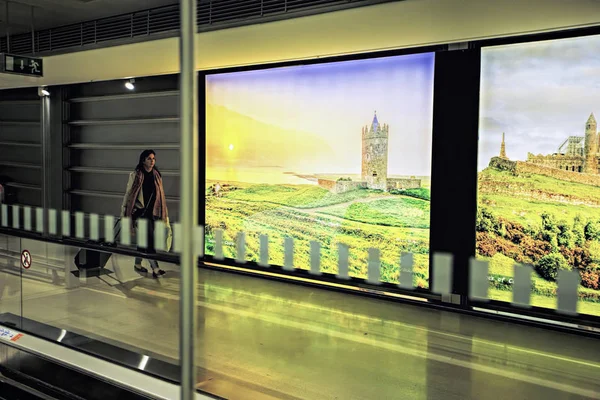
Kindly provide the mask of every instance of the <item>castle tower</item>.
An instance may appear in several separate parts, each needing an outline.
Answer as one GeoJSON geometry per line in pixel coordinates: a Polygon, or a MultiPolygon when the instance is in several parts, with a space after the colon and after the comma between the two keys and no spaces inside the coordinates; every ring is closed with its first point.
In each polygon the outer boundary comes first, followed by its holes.
{"type": "Polygon", "coordinates": [[[503,131],[502,135],[502,139],[500,153],[499,157],[503,159],[508,159],[507,155],[506,157],[505,137],[505,133],[503,131]]]}
{"type": "Polygon", "coordinates": [[[590,174],[598,174],[598,159],[597,154],[598,150],[598,146],[597,123],[592,112],[586,123],[585,135],[584,158],[585,156],[584,166],[584,172],[590,174]]]}
{"type": "Polygon", "coordinates": [[[376,112],[370,127],[364,127],[362,131],[362,180],[366,182],[369,189],[387,190],[388,151],[388,131],[389,127],[385,124],[381,125],[378,120],[376,112]]]}

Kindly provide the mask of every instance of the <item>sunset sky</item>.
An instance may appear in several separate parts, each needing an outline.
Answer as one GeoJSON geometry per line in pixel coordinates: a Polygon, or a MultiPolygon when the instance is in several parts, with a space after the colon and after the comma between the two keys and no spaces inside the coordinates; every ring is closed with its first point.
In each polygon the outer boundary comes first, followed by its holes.
{"type": "Polygon", "coordinates": [[[568,136],[584,136],[586,122],[592,111],[600,121],[600,35],[486,48],[482,50],[482,66],[479,157],[478,166],[480,170],[486,167],[491,157],[499,154],[502,132],[506,132],[506,149],[508,157],[515,160],[526,160],[527,152],[547,154],[555,152],[568,136]]]}
{"type": "MultiPolygon", "coordinates": [[[[274,135],[294,135],[294,144],[317,137],[325,150],[317,156],[305,154],[307,162],[302,163],[303,172],[320,173],[340,172],[360,173],[361,159],[361,127],[371,124],[375,110],[380,122],[390,125],[389,158],[389,173],[400,175],[430,175],[434,58],[432,53],[423,54],[242,72],[207,76],[207,106],[213,109],[224,107],[227,111],[209,112],[207,118],[225,118],[233,112],[257,121],[249,123],[247,119],[236,117],[237,122],[207,121],[208,158],[229,157],[234,164],[227,164],[233,168],[243,168],[253,161],[268,164],[269,156],[254,156],[256,152],[246,153],[244,157],[236,157],[234,153],[243,151],[249,144],[248,138],[234,145],[235,137],[240,132],[259,141],[264,153],[275,152],[289,154],[301,152],[315,153],[307,146],[268,144],[278,142],[274,135]]],[[[285,164],[287,157],[280,157],[285,164]]]]}

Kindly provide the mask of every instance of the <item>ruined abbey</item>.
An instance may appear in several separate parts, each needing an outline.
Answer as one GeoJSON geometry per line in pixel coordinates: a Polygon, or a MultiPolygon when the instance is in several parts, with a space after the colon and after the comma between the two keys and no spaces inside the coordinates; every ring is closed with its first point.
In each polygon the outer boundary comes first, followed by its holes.
{"type": "Polygon", "coordinates": [[[347,179],[318,179],[318,183],[321,187],[325,188],[334,193],[341,193],[361,188],[388,191],[392,189],[409,189],[421,187],[421,180],[414,178],[394,178],[388,177],[388,150],[389,126],[386,124],[380,125],[376,112],[370,127],[365,125],[362,129],[362,152],[361,175],[360,181],[354,181],[347,179]]]}
{"type": "Polygon", "coordinates": [[[570,136],[560,145],[556,153],[552,154],[546,155],[528,153],[527,162],[557,169],[580,173],[592,174],[596,175],[600,174],[600,135],[597,129],[597,123],[592,112],[585,125],[585,136],[570,136]]]}
{"type": "Polygon", "coordinates": [[[545,155],[528,153],[527,161],[513,161],[508,158],[506,151],[505,137],[503,132],[500,155],[492,158],[489,163],[490,167],[500,170],[510,171],[514,173],[539,174],[566,181],[575,182],[596,186],[600,186],[600,134],[597,130],[597,124],[593,114],[588,119],[585,126],[585,136],[571,136],[566,139],[554,154],[545,155]]]}

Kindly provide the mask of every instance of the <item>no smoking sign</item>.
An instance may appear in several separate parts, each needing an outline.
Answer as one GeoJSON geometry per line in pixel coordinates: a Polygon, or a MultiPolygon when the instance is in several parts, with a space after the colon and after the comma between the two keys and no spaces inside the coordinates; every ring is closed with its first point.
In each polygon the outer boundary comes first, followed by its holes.
{"type": "Polygon", "coordinates": [[[21,254],[21,263],[23,267],[23,268],[28,269],[31,267],[32,260],[31,253],[27,250],[23,250],[21,254]]]}

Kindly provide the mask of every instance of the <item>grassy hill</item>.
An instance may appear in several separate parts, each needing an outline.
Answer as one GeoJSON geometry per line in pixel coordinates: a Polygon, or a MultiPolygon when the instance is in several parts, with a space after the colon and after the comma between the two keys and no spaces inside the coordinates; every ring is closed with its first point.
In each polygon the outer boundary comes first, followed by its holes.
{"type": "Polygon", "coordinates": [[[224,252],[226,257],[235,258],[235,238],[238,232],[246,232],[247,260],[259,261],[259,234],[268,234],[270,244],[269,253],[271,265],[283,265],[283,244],[285,236],[294,238],[294,264],[301,269],[310,266],[310,241],[316,240],[322,244],[321,269],[327,272],[337,272],[337,243],[343,243],[350,246],[350,275],[357,277],[367,277],[368,248],[380,248],[382,261],[381,278],[387,282],[399,282],[399,260],[401,252],[414,252],[415,268],[413,286],[428,287],[429,219],[429,201],[409,196],[429,197],[421,191],[398,195],[362,189],[340,194],[333,194],[322,188],[310,185],[286,185],[238,184],[229,182],[221,198],[209,194],[206,199],[207,255],[213,252],[213,229],[224,229],[224,252]]]}
{"type": "Polygon", "coordinates": [[[311,208],[327,206],[341,203],[350,202],[358,199],[382,195],[380,191],[362,190],[356,190],[339,194],[335,194],[318,186],[308,185],[278,185],[256,184],[248,187],[242,190],[237,190],[228,194],[228,198],[237,200],[259,202],[266,202],[281,205],[300,208],[311,208]]]}
{"type": "MultiPolygon", "coordinates": [[[[586,301],[580,305],[580,312],[600,315],[600,234],[596,232],[600,227],[600,187],[564,181],[534,174],[516,175],[510,172],[488,168],[479,173],[479,183],[477,249],[478,257],[490,261],[490,274],[493,278],[512,277],[512,265],[516,262],[534,265],[535,273],[532,290],[534,305],[555,308],[556,283],[547,269],[549,264],[552,268],[579,270],[582,276],[582,285],[579,291],[580,299],[586,301]]],[[[496,299],[510,301],[511,286],[492,279],[491,296],[496,299]]]]}
{"type": "Polygon", "coordinates": [[[559,219],[573,220],[577,214],[585,218],[600,218],[600,187],[591,186],[577,183],[563,181],[540,175],[516,176],[507,171],[499,171],[489,168],[479,173],[479,203],[494,209],[498,215],[523,224],[538,226],[540,213],[547,212],[553,214],[559,219]]]}

